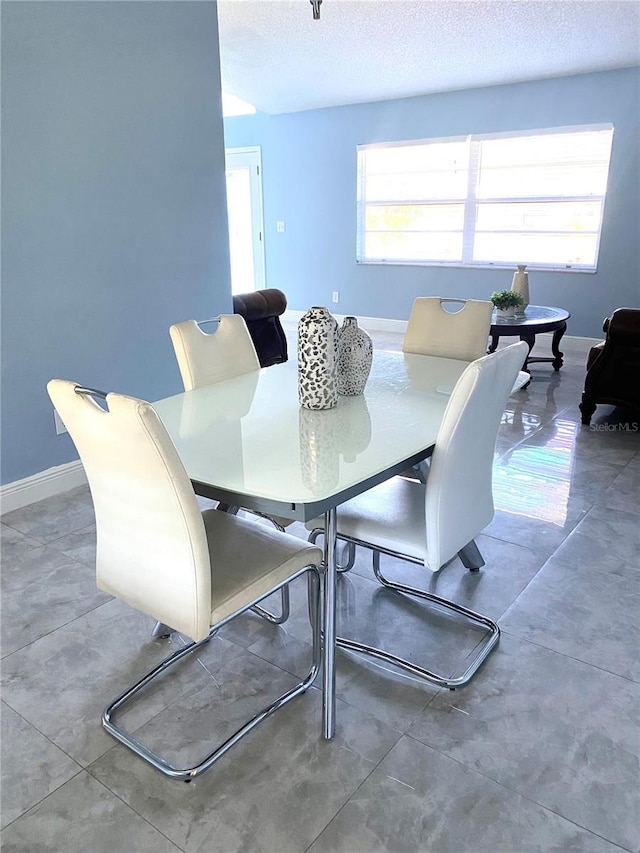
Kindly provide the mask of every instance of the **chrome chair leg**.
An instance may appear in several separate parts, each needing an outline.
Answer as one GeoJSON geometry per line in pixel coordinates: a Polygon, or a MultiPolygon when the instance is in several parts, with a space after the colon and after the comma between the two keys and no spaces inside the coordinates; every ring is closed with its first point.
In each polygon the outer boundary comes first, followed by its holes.
{"type": "MultiPolygon", "coordinates": [[[[338,573],[340,574],[345,573],[351,570],[355,564],[356,550],[355,543],[348,541],[344,541],[345,546],[343,554],[346,558],[345,563],[338,563],[336,567],[338,573]]],[[[317,528],[310,532],[308,539],[312,544],[316,544],[316,541],[319,536],[324,534],[324,528],[317,528]]]]}
{"type": "MultiPolygon", "coordinates": [[[[257,605],[251,608],[252,611],[273,624],[280,625],[288,620],[290,613],[290,597],[288,585],[281,588],[281,612],[279,617],[269,611],[257,605]]],[[[273,518],[262,513],[256,512],[254,514],[267,519],[281,532],[285,532],[285,528],[277,521],[273,518]]]]}
{"type": "MultiPolygon", "coordinates": [[[[251,608],[252,611],[272,624],[280,625],[287,621],[290,614],[290,598],[288,586],[284,586],[281,591],[281,610],[279,616],[257,605],[251,608]]],[[[285,528],[275,519],[263,513],[256,511],[248,511],[252,514],[269,520],[280,532],[284,532],[285,528]]],[[[240,507],[223,503],[219,503],[217,509],[237,516],[240,507]]]]}
{"type": "Polygon", "coordinates": [[[287,621],[290,614],[290,597],[289,588],[288,585],[281,588],[281,612],[280,616],[276,616],[269,611],[263,608],[258,605],[254,605],[251,609],[252,611],[273,624],[280,625],[287,621]]]}
{"type": "Polygon", "coordinates": [[[174,631],[169,626],[159,621],[157,621],[151,633],[151,637],[154,639],[168,639],[174,631]]]}
{"type": "Polygon", "coordinates": [[[189,768],[177,768],[165,759],[142,744],[135,735],[128,732],[114,720],[118,712],[158,676],[165,672],[187,656],[201,649],[223,625],[250,608],[246,608],[231,615],[214,626],[207,637],[197,642],[191,642],[174,653],[153,669],[134,685],[122,693],[107,706],[102,715],[102,724],[106,731],[144,760],[168,777],[189,782],[209,768],[245,735],[266,718],[313,685],[320,670],[321,662],[321,647],[319,609],[320,591],[320,573],[314,565],[300,571],[297,576],[307,573],[310,604],[310,616],[312,632],[312,658],[310,670],[303,680],[287,691],[260,711],[202,760],[189,768]]]}
{"type": "Polygon", "coordinates": [[[322,630],[321,626],[322,612],[322,598],[320,594],[320,585],[312,582],[312,576],[309,574],[308,583],[308,616],[313,635],[313,642],[322,642],[322,630]]]}
{"type": "MultiPolygon", "coordinates": [[[[376,577],[382,585],[404,595],[415,597],[446,610],[451,611],[473,623],[487,629],[487,633],[482,641],[476,647],[475,652],[462,675],[454,678],[438,674],[384,650],[343,637],[336,637],[337,646],[374,657],[395,665],[433,684],[453,690],[468,683],[497,644],[500,636],[500,630],[497,624],[490,618],[434,594],[390,580],[383,575],[380,566],[380,554],[385,553],[407,559],[406,555],[396,554],[390,551],[374,549],[366,543],[358,541],[356,543],[373,551],[373,570],[376,577]]],[[[420,562],[412,558],[410,562],[420,562]]]]}

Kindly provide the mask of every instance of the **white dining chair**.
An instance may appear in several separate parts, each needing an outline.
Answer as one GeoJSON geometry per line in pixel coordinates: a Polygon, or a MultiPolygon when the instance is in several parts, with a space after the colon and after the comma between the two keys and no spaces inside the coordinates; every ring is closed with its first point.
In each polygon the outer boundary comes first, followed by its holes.
{"type": "MultiPolygon", "coordinates": [[[[336,639],[339,646],[371,655],[396,665],[434,684],[454,689],[468,682],[498,642],[500,630],[493,620],[437,595],[387,579],[380,570],[380,554],[386,554],[420,565],[435,573],[458,555],[467,569],[476,572],[485,564],[474,539],[493,518],[492,469],[497,432],[507,399],[528,350],[527,343],[520,342],[474,361],[464,370],[450,396],[432,454],[430,471],[426,484],[400,477],[393,478],[337,507],[337,539],[372,550],[374,575],[385,587],[453,612],[469,623],[486,628],[485,634],[459,676],[439,675],[389,652],[343,637],[336,639]]],[[[321,518],[307,523],[312,543],[324,530],[321,518]]]]}
{"type": "MultiPolygon", "coordinates": [[[[238,314],[222,315],[211,320],[198,322],[192,319],[171,325],[169,330],[185,392],[262,369],[244,318],[238,314]],[[214,325],[214,332],[204,332],[200,326],[206,323],[214,325]]],[[[279,616],[262,607],[254,608],[255,612],[274,624],[283,624],[290,614],[290,597],[288,587],[284,586],[281,592],[281,610],[279,616]]],[[[292,523],[291,519],[259,513],[253,513],[269,520],[280,530],[284,530],[292,523]]],[[[237,514],[239,508],[220,505],[219,509],[237,514]]]]}
{"type": "Polygon", "coordinates": [[[171,325],[169,330],[185,391],[191,390],[260,369],[260,365],[253,342],[248,331],[244,318],[238,314],[222,315],[207,322],[215,326],[214,331],[210,333],[204,332],[198,322],[193,319],[171,325]]]}
{"type": "Polygon", "coordinates": [[[87,476],[95,509],[97,538],[96,577],[99,588],[192,640],[111,702],[103,712],[102,725],[114,737],[167,776],[190,781],[206,770],[256,725],[312,685],[320,667],[319,594],[321,550],[307,543],[254,521],[214,510],[201,511],[190,481],[175,448],[153,407],[144,401],[113,393],[106,395],[57,378],[48,382],[48,394],[75,444],[87,476]],[[207,756],[188,767],[177,767],[142,744],[118,722],[118,716],[138,693],[182,659],[200,649],[220,627],[306,572],[308,579],[309,613],[312,626],[312,660],[308,675],[253,716],[207,756]]]}
{"type": "Polygon", "coordinates": [[[487,351],[493,307],[491,301],[468,300],[440,297],[419,297],[414,300],[403,343],[403,352],[435,356],[468,361],[482,357],[487,351]],[[454,311],[446,310],[445,305],[463,306],[454,311]]]}
{"type": "MultiPolygon", "coordinates": [[[[456,360],[471,361],[481,357],[487,353],[493,306],[490,301],[468,300],[444,297],[419,297],[414,300],[403,342],[403,352],[408,353],[450,358],[456,360]],[[456,307],[457,310],[449,310],[444,306],[456,307]]],[[[429,461],[427,460],[407,470],[403,476],[425,482],[429,471],[429,461]]]]}

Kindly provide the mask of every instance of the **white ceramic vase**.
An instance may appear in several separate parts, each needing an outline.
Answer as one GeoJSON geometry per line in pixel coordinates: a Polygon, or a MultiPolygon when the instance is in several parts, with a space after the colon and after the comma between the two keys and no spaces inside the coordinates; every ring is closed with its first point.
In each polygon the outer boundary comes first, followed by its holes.
{"type": "Polygon", "coordinates": [[[502,320],[515,319],[517,309],[514,307],[510,307],[505,309],[496,309],[496,315],[498,320],[502,320]]]}
{"type": "Polygon", "coordinates": [[[298,323],[298,388],[299,402],[302,407],[313,410],[332,409],[338,402],[337,375],[337,323],[326,307],[314,306],[305,313],[298,323]]]}
{"type": "Polygon", "coordinates": [[[516,309],[516,313],[522,314],[529,303],[529,289],[528,274],[526,271],[526,265],[517,265],[517,269],[513,276],[511,290],[521,296],[523,300],[523,304],[516,309]]]}
{"type": "Polygon", "coordinates": [[[355,317],[348,316],[344,319],[343,324],[338,333],[338,354],[337,371],[338,393],[345,396],[353,396],[362,394],[371,370],[373,351],[372,341],[368,334],[359,327],[355,317]]]}

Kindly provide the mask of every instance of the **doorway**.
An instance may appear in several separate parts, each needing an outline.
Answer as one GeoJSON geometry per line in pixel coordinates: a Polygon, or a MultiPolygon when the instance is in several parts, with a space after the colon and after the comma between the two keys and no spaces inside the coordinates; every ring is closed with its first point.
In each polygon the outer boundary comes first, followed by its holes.
{"type": "Polygon", "coordinates": [[[265,287],[264,235],[262,206],[261,151],[259,147],[226,149],[225,155],[226,165],[226,178],[232,294],[248,293],[265,287]]]}

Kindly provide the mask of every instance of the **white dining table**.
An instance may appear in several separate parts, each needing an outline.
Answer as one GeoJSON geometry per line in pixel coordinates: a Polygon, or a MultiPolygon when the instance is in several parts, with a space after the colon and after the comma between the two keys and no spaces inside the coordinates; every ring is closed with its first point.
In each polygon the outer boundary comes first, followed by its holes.
{"type": "Polygon", "coordinates": [[[160,400],[153,404],[176,447],[197,494],[231,505],[303,521],[324,515],[323,706],[323,735],[331,739],[335,731],[336,543],[336,506],[430,456],[451,391],[468,362],[429,356],[375,350],[371,372],[363,395],[339,398],[336,408],[314,412],[299,406],[297,387],[297,364],[294,360],[160,400]]]}

